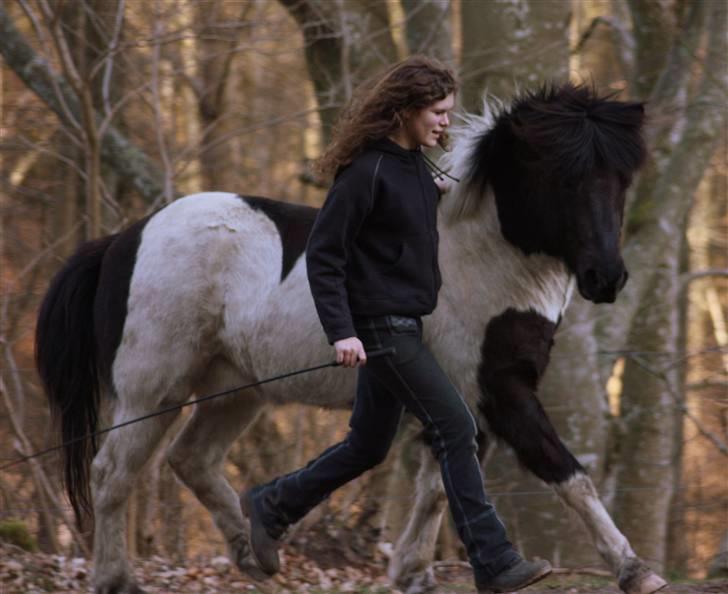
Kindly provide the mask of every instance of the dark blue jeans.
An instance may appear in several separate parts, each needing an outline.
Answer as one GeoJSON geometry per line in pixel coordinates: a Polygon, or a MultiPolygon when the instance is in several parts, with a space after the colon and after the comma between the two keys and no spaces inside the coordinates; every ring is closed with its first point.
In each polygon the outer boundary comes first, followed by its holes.
{"type": "Polygon", "coordinates": [[[364,367],[358,368],[357,392],[348,435],[343,441],[330,447],[305,467],[281,477],[256,490],[256,498],[265,524],[272,536],[278,537],[288,524],[294,523],[336,489],[384,460],[397,430],[402,413],[405,408],[419,419],[440,465],[444,485],[457,531],[465,546],[478,583],[486,583],[488,579],[514,564],[520,557],[507,539],[505,529],[484,492],[483,480],[476,452],[476,423],[463,399],[422,341],[422,324],[420,319],[386,316],[356,321],[357,334],[367,351],[392,346],[397,350],[395,355],[370,359],[364,367]]]}

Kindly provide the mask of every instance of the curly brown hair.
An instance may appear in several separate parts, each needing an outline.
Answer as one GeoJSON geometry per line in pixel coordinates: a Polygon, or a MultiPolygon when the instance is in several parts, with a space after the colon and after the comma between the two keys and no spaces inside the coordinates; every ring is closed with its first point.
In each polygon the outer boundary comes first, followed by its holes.
{"type": "MultiPolygon", "coordinates": [[[[409,111],[417,111],[445,98],[457,90],[457,81],[452,70],[437,60],[423,55],[414,55],[390,67],[383,73],[361,84],[355,92],[351,100],[342,111],[334,128],[331,142],[316,163],[317,171],[326,176],[334,174],[339,168],[350,163],[368,143],[386,137],[400,127],[403,114],[409,111]]],[[[447,145],[447,135],[443,133],[438,142],[444,149],[447,145]]]]}

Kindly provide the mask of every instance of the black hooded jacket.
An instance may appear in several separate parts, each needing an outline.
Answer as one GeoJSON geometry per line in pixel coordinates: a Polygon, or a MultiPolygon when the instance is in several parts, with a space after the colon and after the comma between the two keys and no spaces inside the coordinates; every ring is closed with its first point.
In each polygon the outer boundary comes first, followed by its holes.
{"type": "Polygon", "coordinates": [[[387,138],[371,143],[350,165],[339,171],[310,233],[306,250],[306,259],[309,283],[319,317],[330,344],[355,335],[354,318],[391,314],[414,316],[426,315],[434,310],[441,281],[438,265],[438,236],[436,224],[439,193],[419,149],[407,150],[387,138]]]}

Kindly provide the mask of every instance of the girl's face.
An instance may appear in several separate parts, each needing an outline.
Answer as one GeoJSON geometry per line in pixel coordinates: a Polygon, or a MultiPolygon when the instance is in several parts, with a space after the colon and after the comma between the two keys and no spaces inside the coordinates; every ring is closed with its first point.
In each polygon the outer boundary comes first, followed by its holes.
{"type": "Polygon", "coordinates": [[[419,146],[432,147],[436,146],[441,135],[449,125],[449,112],[454,108],[454,94],[451,93],[444,98],[420,110],[404,114],[402,127],[399,131],[398,140],[404,141],[406,148],[414,149],[419,146]]]}

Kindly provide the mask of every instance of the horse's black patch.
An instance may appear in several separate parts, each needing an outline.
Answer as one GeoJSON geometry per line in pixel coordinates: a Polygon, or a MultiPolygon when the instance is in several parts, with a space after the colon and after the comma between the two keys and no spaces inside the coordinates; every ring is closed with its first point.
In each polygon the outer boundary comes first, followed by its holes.
{"type": "Polygon", "coordinates": [[[300,256],[305,250],[308,237],[318,213],[318,209],[307,206],[288,203],[255,196],[239,196],[251,207],[264,213],[275,223],[281,239],[283,251],[283,257],[281,277],[281,283],[293,267],[300,256]]]}
{"type": "Polygon", "coordinates": [[[492,319],[487,326],[482,348],[482,359],[478,371],[478,380],[482,395],[479,407],[494,434],[508,443],[515,451],[521,463],[546,483],[562,482],[583,468],[562,443],[550,422],[537,397],[538,384],[547,366],[556,325],[534,311],[520,312],[509,308],[502,314],[492,319]]]}
{"type": "Polygon", "coordinates": [[[150,217],[146,217],[135,223],[117,235],[104,256],[94,307],[94,323],[98,353],[98,361],[101,379],[111,385],[111,367],[121,340],[126,317],[130,285],[143,230],[150,217]]]}

